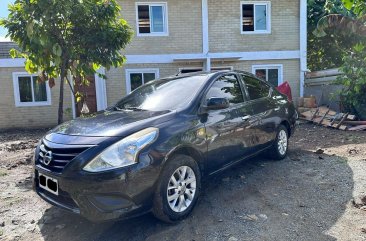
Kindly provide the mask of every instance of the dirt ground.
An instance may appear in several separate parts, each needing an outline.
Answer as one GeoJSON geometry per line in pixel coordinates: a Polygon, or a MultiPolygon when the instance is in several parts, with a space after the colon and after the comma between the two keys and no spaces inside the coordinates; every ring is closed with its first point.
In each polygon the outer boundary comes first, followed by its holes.
{"type": "Polygon", "coordinates": [[[328,129],[307,124],[301,124],[291,140],[289,155],[284,161],[273,161],[260,157],[244,162],[209,179],[203,185],[203,195],[190,217],[176,225],[167,225],[157,220],[150,214],[129,220],[96,224],[91,223],[80,217],[51,206],[39,198],[32,190],[31,174],[32,170],[31,159],[33,148],[45,130],[0,133],[0,240],[7,240],[185,240],[233,240],[366,240],[366,185],[366,132],[348,132],[328,129]]]}

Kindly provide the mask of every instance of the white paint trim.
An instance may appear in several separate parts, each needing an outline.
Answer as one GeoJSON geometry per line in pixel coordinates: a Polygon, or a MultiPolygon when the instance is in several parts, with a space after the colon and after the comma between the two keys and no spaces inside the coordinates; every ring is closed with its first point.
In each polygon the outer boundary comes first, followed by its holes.
{"type": "MultiPolygon", "coordinates": [[[[155,79],[158,79],[159,77],[159,69],[157,68],[142,68],[140,69],[127,69],[125,70],[126,78],[126,94],[129,94],[131,91],[131,87],[130,74],[137,73],[142,73],[140,74],[147,73],[155,73],[155,79]]],[[[143,83],[144,85],[144,80],[143,83]]]]}
{"type": "MultiPolygon", "coordinates": [[[[172,63],[178,60],[197,60],[206,61],[206,58],[218,59],[233,58],[237,58],[242,61],[247,60],[267,60],[290,59],[300,59],[300,50],[293,51],[273,51],[239,52],[208,53],[207,55],[202,53],[182,54],[170,54],[148,55],[126,55],[127,60],[125,64],[141,64],[164,63],[172,63]]],[[[0,64],[3,63],[0,67],[24,67],[24,59],[0,59],[0,64]]]]}
{"type": "Polygon", "coordinates": [[[230,52],[218,53],[198,54],[173,54],[151,55],[126,55],[127,60],[126,64],[140,64],[163,63],[172,63],[178,60],[187,60],[187,62],[190,60],[200,60],[205,62],[207,58],[217,59],[232,58],[238,58],[238,60],[266,60],[289,59],[300,59],[300,50],[294,51],[270,51],[248,52],[230,52]]]}
{"type": "Polygon", "coordinates": [[[71,83],[72,91],[70,88],[71,97],[72,107],[72,111],[73,119],[77,118],[76,117],[75,101],[74,94],[73,96],[74,87],[75,83],[74,85],[74,79],[72,75],[71,74],[70,72],[69,75],[69,80],[71,81],[70,85],[71,83]]]}
{"type": "MultiPolygon", "coordinates": [[[[106,86],[105,79],[102,78],[97,75],[99,74],[95,74],[95,87],[96,95],[97,107],[97,111],[103,110],[107,108],[107,101],[106,86]]],[[[105,75],[105,67],[104,69],[103,67],[96,71],[99,73],[105,75]]]]}
{"type": "Polygon", "coordinates": [[[278,75],[279,73],[278,80],[278,85],[280,85],[284,82],[283,75],[283,64],[264,64],[262,65],[252,65],[252,75],[253,73],[255,76],[255,71],[258,69],[267,69],[265,70],[272,69],[278,69],[278,75]]]}
{"type": "Polygon", "coordinates": [[[202,49],[203,55],[208,54],[209,50],[209,29],[208,10],[208,0],[202,0],[202,49]]]}
{"type": "Polygon", "coordinates": [[[51,91],[47,80],[45,83],[46,89],[47,101],[43,101],[21,102],[20,97],[20,92],[18,78],[21,77],[31,77],[32,79],[32,86],[31,84],[32,91],[31,89],[32,94],[32,98],[34,101],[33,78],[38,76],[34,74],[30,74],[26,72],[14,72],[12,73],[13,79],[13,86],[14,94],[15,106],[18,107],[23,107],[44,106],[49,106],[52,104],[51,97],[51,91]]]}
{"type": "MultiPolygon", "coordinates": [[[[204,69],[204,67],[181,67],[183,68],[179,68],[179,72],[181,73],[181,71],[186,70],[192,70],[203,71],[204,69]]],[[[232,71],[233,70],[233,66],[214,66],[216,67],[211,67],[211,70],[223,70],[227,69],[232,71]]]]}
{"type": "Polygon", "coordinates": [[[244,35],[251,34],[271,34],[271,2],[269,1],[241,1],[240,4],[240,28],[241,34],[246,34],[244,35]],[[243,27],[242,22],[243,15],[242,6],[244,4],[253,4],[254,6],[253,13],[254,11],[253,21],[254,19],[254,31],[243,31],[243,27]],[[267,29],[265,30],[255,30],[255,24],[256,26],[255,19],[255,6],[258,5],[265,5],[266,7],[266,24],[267,29]]]}
{"type": "Polygon", "coordinates": [[[204,71],[208,71],[207,72],[211,71],[211,60],[210,58],[206,58],[203,63],[203,67],[204,71]]]}
{"type": "Polygon", "coordinates": [[[307,71],[307,0],[300,0],[300,69],[300,95],[302,98],[304,94],[305,74],[307,71]]]}
{"type": "MultiPolygon", "coordinates": [[[[167,2],[137,2],[135,3],[136,15],[136,36],[141,37],[152,37],[165,36],[169,36],[168,19],[168,6],[167,2]],[[139,33],[139,27],[138,10],[138,6],[140,5],[148,5],[149,7],[149,13],[150,11],[150,7],[153,6],[162,6],[163,10],[164,32],[157,32],[143,33],[139,33]]],[[[150,17],[150,31],[152,30],[151,23],[152,22],[150,17]]]]}
{"type": "Polygon", "coordinates": [[[24,67],[25,65],[25,59],[23,58],[9,58],[5,59],[0,59],[0,68],[3,67],[24,67]]]}
{"type": "Polygon", "coordinates": [[[246,60],[267,60],[288,59],[296,59],[300,58],[300,52],[298,51],[260,51],[256,52],[252,51],[254,52],[235,52],[217,53],[213,53],[209,54],[210,59],[211,58],[220,58],[218,59],[227,58],[238,58],[243,61],[246,60]]]}

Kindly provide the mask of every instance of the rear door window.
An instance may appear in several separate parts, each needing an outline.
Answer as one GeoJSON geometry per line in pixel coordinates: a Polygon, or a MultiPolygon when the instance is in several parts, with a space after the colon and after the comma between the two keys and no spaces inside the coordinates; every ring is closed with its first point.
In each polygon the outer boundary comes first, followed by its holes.
{"type": "Polygon", "coordinates": [[[230,102],[230,105],[232,105],[244,102],[244,98],[243,95],[237,76],[233,74],[231,74],[223,76],[216,80],[209,90],[206,96],[206,101],[212,97],[225,98],[230,102]]]}
{"type": "Polygon", "coordinates": [[[271,87],[263,82],[255,78],[249,76],[243,75],[242,76],[242,77],[245,83],[246,88],[248,92],[250,99],[253,100],[267,97],[269,96],[271,87]]]}

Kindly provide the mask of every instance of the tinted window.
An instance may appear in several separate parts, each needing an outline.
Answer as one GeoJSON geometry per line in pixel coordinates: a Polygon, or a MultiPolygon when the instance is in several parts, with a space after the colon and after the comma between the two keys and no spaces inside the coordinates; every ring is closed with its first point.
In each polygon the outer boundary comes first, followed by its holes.
{"type": "Polygon", "coordinates": [[[135,108],[154,111],[173,110],[189,104],[205,82],[208,76],[203,75],[201,76],[196,76],[173,79],[165,79],[153,81],[140,87],[114,105],[120,109],[131,109],[135,108]]]}
{"type": "Polygon", "coordinates": [[[234,75],[227,75],[222,77],[215,81],[215,82],[211,87],[206,96],[206,100],[207,100],[212,97],[227,98],[231,104],[235,104],[240,103],[244,101],[242,93],[237,77],[234,75]]]}
{"type": "Polygon", "coordinates": [[[252,77],[246,76],[242,75],[244,76],[242,76],[245,82],[245,85],[248,91],[251,100],[262,98],[265,97],[268,97],[270,89],[270,87],[266,84],[259,80],[252,77]]]}

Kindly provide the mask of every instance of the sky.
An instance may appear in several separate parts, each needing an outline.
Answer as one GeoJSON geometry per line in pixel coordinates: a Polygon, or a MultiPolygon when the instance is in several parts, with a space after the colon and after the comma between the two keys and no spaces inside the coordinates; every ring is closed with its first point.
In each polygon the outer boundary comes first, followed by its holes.
{"type": "MultiPolygon", "coordinates": [[[[0,18],[2,18],[7,17],[8,13],[8,5],[9,3],[13,3],[15,1],[13,0],[0,0],[0,18]]],[[[1,27],[0,28],[0,41],[3,40],[4,40],[6,33],[7,33],[5,29],[1,27]]]]}

